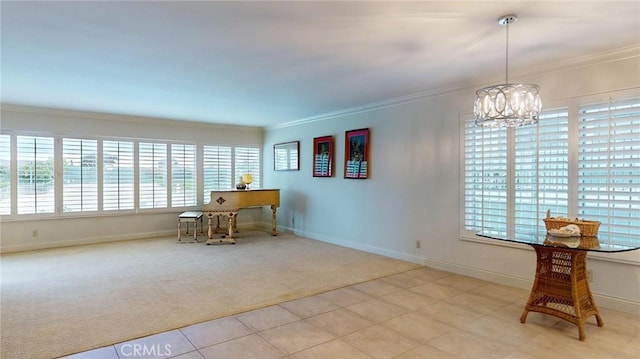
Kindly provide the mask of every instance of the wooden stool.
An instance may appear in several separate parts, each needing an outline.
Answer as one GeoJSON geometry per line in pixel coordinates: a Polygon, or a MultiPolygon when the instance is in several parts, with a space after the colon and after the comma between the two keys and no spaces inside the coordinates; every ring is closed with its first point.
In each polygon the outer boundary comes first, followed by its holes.
{"type": "Polygon", "coordinates": [[[186,222],[186,234],[189,235],[189,223],[194,223],[194,227],[193,238],[195,242],[198,242],[197,235],[198,227],[198,223],[200,223],[200,231],[203,235],[203,227],[202,223],[203,213],[195,211],[187,211],[189,212],[184,212],[179,215],[177,220],[178,224],[178,242],[182,242],[181,237],[181,224],[186,222]]]}

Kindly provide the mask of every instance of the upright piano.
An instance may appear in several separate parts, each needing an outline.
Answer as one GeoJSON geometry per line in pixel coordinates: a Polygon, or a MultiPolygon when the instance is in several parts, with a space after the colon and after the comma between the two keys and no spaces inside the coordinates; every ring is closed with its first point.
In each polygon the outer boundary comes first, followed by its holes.
{"type": "Polygon", "coordinates": [[[210,202],[204,206],[202,211],[208,218],[208,239],[207,244],[218,242],[224,242],[235,243],[233,235],[236,230],[236,218],[240,209],[253,207],[270,206],[272,213],[272,235],[277,235],[276,224],[276,211],[280,203],[280,198],[279,189],[250,189],[248,190],[233,190],[211,191],[210,196],[210,202]],[[219,227],[219,215],[224,215],[228,217],[228,237],[217,240],[213,240],[213,235],[219,227]],[[215,230],[212,223],[215,216],[217,222],[215,230]]]}

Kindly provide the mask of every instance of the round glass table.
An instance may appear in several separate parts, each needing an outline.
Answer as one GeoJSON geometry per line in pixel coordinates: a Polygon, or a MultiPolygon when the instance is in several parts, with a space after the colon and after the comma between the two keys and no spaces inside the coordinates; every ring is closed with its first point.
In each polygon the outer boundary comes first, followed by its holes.
{"type": "Polygon", "coordinates": [[[619,244],[620,241],[614,242],[602,237],[557,237],[549,235],[530,235],[522,234],[509,237],[488,233],[477,233],[481,237],[503,241],[531,245],[535,251],[537,259],[535,277],[531,292],[520,321],[524,324],[529,312],[539,312],[555,316],[575,324],[578,328],[580,340],[585,340],[584,322],[591,316],[595,316],[598,327],[604,324],[593,299],[589,286],[589,281],[586,268],[586,259],[588,252],[618,253],[640,249],[639,243],[619,244]]]}

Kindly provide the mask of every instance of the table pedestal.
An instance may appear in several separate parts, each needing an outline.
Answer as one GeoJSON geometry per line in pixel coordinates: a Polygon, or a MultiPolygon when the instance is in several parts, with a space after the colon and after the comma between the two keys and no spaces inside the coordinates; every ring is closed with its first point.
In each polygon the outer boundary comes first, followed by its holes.
{"type": "Polygon", "coordinates": [[[586,269],[586,251],[552,247],[534,246],[537,257],[537,265],[535,279],[528,302],[520,319],[523,324],[526,320],[528,312],[533,311],[552,315],[573,323],[578,327],[580,340],[585,340],[584,323],[588,317],[595,315],[598,326],[602,327],[603,323],[595,304],[589,287],[586,269]]]}

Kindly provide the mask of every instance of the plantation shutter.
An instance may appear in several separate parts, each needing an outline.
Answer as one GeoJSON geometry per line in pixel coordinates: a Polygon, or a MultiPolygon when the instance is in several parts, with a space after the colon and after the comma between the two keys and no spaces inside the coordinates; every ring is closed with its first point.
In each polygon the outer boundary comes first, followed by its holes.
{"type": "Polygon", "coordinates": [[[482,194],[483,186],[482,176],[483,170],[482,144],[483,136],[483,128],[475,125],[474,121],[465,121],[464,146],[464,228],[467,230],[478,231],[482,230],[482,220],[483,198],[482,194]]]}
{"type": "Polygon", "coordinates": [[[250,186],[250,188],[261,188],[260,167],[260,149],[252,147],[235,147],[234,156],[234,172],[237,178],[249,172],[252,176],[253,182],[250,186]]]}
{"type": "Polygon", "coordinates": [[[578,155],[578,193],[578,215],[585,219],[601,221],[599,234],[606,233],[613,243],[629,245],[633,242],[637,242],[640,231],[640,97],[608,101],[580,107],[578,155]]]}
{"type": "Polygon", "coordinates": [[[138,166],[139,170],[139,208],[143,209],[152,208],[167,208],[167,144],[161,143],[139,143],[139,149],[138,154],[139,162],[138,166]]]}
{"type": "Polygon", "coordinates": [[[103,141],[103,209],[108,211],[111,210],[125,210],[134,208],[134,199],[135,195],[134,188],[134,146],[133,142],[121,141],[103,141]]]}
{"type": "Polygon", "coordinates": [[[545,216],[547,210],[551,210],[552,214],[568,216],[568,112],[566,108],[549,110],[542,113],[536,126],[517,127],[515,131],[514,210],[515,233],[524,234],[537,234],[544,229],[542,220],[545,216]]]}
{"type": "Polygon", "coordinates": [[[11,214],[12,193],[11,184],[11,137],[8,135],[0,135],[0,215],[7,215],[11,214]]]}
{"type": "Polygon", "coordinates": [[[232,189],[233,187],[234,181],[232,177],[232,151],[231,147],[223,146],[205,146],[203,148],[203,169],[204,167],[203,185],[204,203],[209,203],[211,191],[218,190],[232,189]]]}
{"type": "Polygon", "coordinates": [[[477,231],[481,230],[486,234],[506,235],[507,227],[506,219],[507,215],[507,131],[503,128],[476,127],[474,121],[465,121],[465,130],[465,229],[477,231]]]}
{"type": "Polygon", "coordinates": [[[63,212],[77,212],[98,211],[97,157],[97,140],[77,139],[63,138],[63,212]]]}
{"type": "Polygon", "coordinates": [[[197,192],[196,149],[195,145],[171,144],[171,168],[172,176],[171,180],[172,192],[172,197],[171,201],[172,207],[180,207],[193,206],[197,205],[197,192]]]}
{"type": "Polygon", "coordinates": [[[18,186],[17,200],[18,214],[55,213],[54,172],[54,137],[16,136],[17,154],[18,186]]]}

